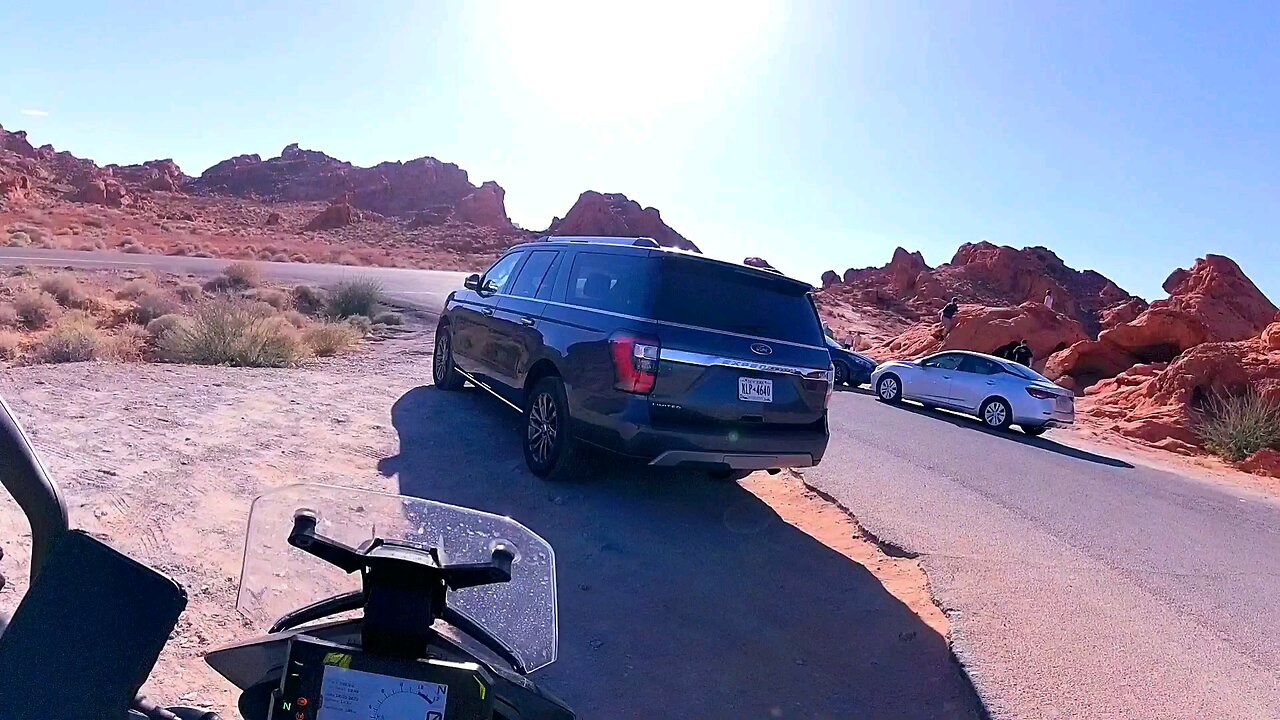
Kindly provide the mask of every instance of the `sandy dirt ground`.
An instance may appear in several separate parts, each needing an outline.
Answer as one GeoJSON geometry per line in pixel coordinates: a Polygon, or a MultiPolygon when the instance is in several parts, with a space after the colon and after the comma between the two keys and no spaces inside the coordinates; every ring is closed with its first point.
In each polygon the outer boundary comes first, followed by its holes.
{"type": "MultiPolygon", "coordinates": [[[[144,691],[154,698],[232,711],[237,693],[201,661],[204,650],[259,631],[234,610],[250,501],[266,490],[302,481],[399,492],[413,466],[404,428],[395,428],[393,416],[429,382],[431,333],[421,330],[372,344],[366,352],[286,370],[96,363],[12,368],[0,373],[0,387],[68,499],[72,522],[177,579],[189,591],[190,603],[144,691]],[[399,486],[390,471],[401,462],[399,486]]],[[[773,510],[770,518],[749,514],[753,534],[779,519],[849,560],[850,571],[874,585],[876,601],[904,611],[878,611],[870,600],[863,604],[885,638],[862,658],[850,648],[849,675],[837,667],[826,670],[861,698],[880,689],[859,687],[858,668],[890,667],[903,684],[883,690],[919,717],[973,717],[976,711],[945,643],[947,619],[931,600],[924,574],[915,560],[886,557],[849,516],[809,491],[796,476],[756,474],[741,485],[773,510]],[[924,697],[936,691],[937,703],[924,697]]],[[[0,501],[0,570],[10,581],[0,594],[0,609],[13,610],[25,589],[30,536],[23,517],[9,498],[0,501]]],[[[501,457],[476,466],[517,467],[519,453],[515,436],[466,440],[461,449],[489,442],[504,449],[501,457]]],[[[455,432],[490,433],[501,410],[492,402],[479,420],[463,418],[455,432]]],[[[470,469],[451,456],[452,447],[441,447],[442,466],[433,472],[467,478],[470,469]]],[[[719,490],[687,490],[716,505],[719,490]]],[[[814,713],[788,712],[781,705],[775,717],[813,717],[814,713]]],[[[561,615],[562,638],[575,617],[561,615]]],[[[547,507],[559,511],[564,502],[558,494],[547,507]]],[[[815,579],[839,588],[844,578],[815,579]]],[[[771,574],[765,583],[796,583],[771,574]]],[[[411,450],[431,454],[431,441],[411,450]]],[[[696,613],[681,613],[679,618],[699,622],[696,613]]],[[[764,532],[759,542],[778,543],[764,532]]]]}

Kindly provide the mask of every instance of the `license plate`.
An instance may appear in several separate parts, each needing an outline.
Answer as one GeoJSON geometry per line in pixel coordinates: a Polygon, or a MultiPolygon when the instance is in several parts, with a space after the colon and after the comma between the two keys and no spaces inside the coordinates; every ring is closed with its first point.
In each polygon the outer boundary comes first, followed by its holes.
{"type": "Polygon", "coordinates": [[[773,396],[773,380],[739,377],[739,396],[740,400],[751,402],[772,402],[773,396]]]}
{"type": "Polygon", "coordinates": [[[1074,404],[1072,399],[1063,397],[1056,398],[1056,410],[1059,412],[1074,412],[1074,404]]]}

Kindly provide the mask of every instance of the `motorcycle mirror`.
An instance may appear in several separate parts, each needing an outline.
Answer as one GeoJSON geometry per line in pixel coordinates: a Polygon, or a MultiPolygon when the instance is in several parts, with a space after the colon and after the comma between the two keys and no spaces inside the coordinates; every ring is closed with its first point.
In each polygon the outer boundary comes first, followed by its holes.
{"type": "Polygon", "coordinates": [[[55,483],[49,478],[28,438],[4,399],[0,396],[0,481],[26,515],[31,528],[32,539],[30,577],[34,581],[53,542],[68,531],[69,526],[67,508],[55,483]]]}

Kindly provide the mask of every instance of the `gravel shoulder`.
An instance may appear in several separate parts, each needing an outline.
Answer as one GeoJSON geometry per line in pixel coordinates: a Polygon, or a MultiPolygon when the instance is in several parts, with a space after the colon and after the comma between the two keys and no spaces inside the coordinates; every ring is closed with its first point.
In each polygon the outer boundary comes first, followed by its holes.
{"type": "MultiPolygon", "coordinates": [[[[847,515],[809,492],[795,476],[754,475],[740,485],[624,467],[600,467],[598,477],[551,487],[525,472],[516,441],[518,418],[478,392],[442,393],[429,385],[431,334],[420,330],[373,344],[367,351],[288,370],[98,363],[21,367],[0,371],[0,390],[19,416],[71,505],[71,521],[178,579],[188,590],[191,602],[146,689],[151,697],[231,709],[237,696],[202,660],[203,650],[255,632],[234,610],[249,503],[257,494],[295,482],[316,482],[412,494],[509,514],[552,541],[560,570],[561,660],[537,676],[586,717],[655,717],[677,715],[695,717],[980,717],[982,708],[949,653],[947,619],[933,603],[918,561],[884,556],[847,515]]],[[[16,505],[0,500],[0,567],[10,584],[0,592],[0,609],[13,609],[25,588],[29,533],[16,505]]]]}

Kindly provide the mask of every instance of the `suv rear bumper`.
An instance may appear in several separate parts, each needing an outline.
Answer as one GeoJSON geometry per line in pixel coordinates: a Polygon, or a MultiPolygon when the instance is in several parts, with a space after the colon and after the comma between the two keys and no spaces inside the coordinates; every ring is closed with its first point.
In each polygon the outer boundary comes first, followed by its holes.
{"type": "Polygon", "coordinates": [[[746,470],[817,466],[824,454],[829,440],[826,419],[812,425],[796,428],[735,426],[729,427],[701,426],[655,427],[649,420],[647,401],[636,399],[620,414],[592,415],[580,418],[577,435],[591,444],[659,466],[674,467],[678,466],[746,470]]]}

